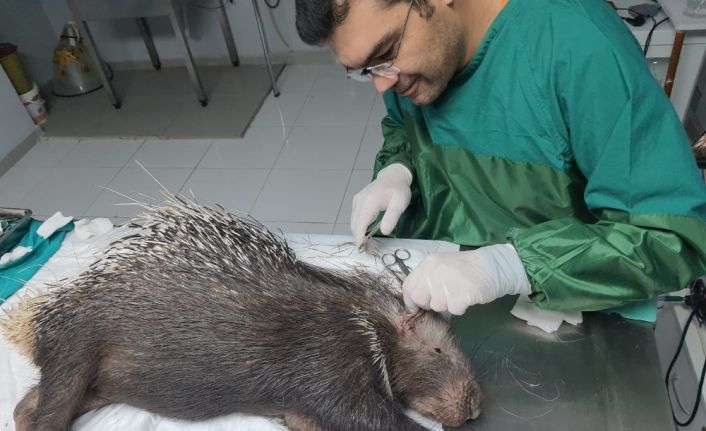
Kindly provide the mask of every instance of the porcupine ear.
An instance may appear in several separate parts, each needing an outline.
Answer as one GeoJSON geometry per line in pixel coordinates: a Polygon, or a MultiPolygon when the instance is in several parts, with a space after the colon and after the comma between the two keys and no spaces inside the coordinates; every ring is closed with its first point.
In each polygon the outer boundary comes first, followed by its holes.
{"type": "Polygon", "coordinates": [[[402,335],[409,334],[413,331],[416,320],[421,316],[423,312],[422,310],[418,310],[417,312],[411,313],[405,311],[404,313],[397,316],[395,320],[395,325],[397,329],[402,335]]]}

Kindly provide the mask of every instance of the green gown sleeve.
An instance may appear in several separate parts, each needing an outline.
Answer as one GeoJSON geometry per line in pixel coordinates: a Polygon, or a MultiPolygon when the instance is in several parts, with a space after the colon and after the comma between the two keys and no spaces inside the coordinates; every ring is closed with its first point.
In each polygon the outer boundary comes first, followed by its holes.
{"type": "Polygon", "coordinates": [[[509,236],[522,260],[533,289],[532,300],[543,309],[598,310],[616,306],[683,288],[692,280],[706,273],[706,191],[697,169],[681,124],[665,94],[649,73],[642,57],[630,39],[622,45],[601,36],[599,32],[578,29],[552,48],[552,70],[544,70],[545,76],[535,76],[538,82],[547,82],[544,91],[556,98],[569,134],[573,161],[586,178],[585,201],[598,220],[595,224],[586,224],[574,218],[555,219],[529,228],[511,230],[509,236]],[[572,43],[571,48],[560,43],[572,43]]]}
{"type": "Polygon", "coordinates": [[[375,176],[383,168],[394,163],[400,163],[409,169],[414,179],[415,172],[410,151],[409,143],[403,121],[401,112],[392,93],[385,95],[388,112],[388,115],[384,117],[381,123],[384,141],[382,149],[378,153],[376,157],[374,168],[375,176]]]}

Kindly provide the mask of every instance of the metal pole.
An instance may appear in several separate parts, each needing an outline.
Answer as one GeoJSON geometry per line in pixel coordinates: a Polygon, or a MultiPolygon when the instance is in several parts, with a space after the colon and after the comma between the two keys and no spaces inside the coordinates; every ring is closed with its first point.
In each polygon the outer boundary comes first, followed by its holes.
{"type": "Polygon", "coordinates": [[[225,0],[222,0],[223,7],[219,7],[219,19],[224,38],[227,46],[231,62],[235,66],[239,66],[239,58],[233,35],[231,29],[225,8],[225,0]]]}
{"type": "Polygon", "coordinates": [[[151,33],[145,18],[144,17],[140,17],[136,19],[136,20],[144,41],[147,50],[154,68],[158,71],[161,67],[161,63],[157,52],[154,43],[151,33]]]}
{"type": "Polygon", "coordinates": [[[183,52],[188,72],[197,94],[199,101],[204,108],[208,103],[197,70],[196,70],[192,55],[182,27],[176,12],[177,10],[174,0],[172,0],[169,12],[169,17],[176,36],[176,38],[183,52]]]}
{"type": "Polygon", "coordinates": [[[260,35],[264,53],[270,77],[274,96],[277,97],[280,95],[278,88],[277,90],[276,81],[273,72],[269,54],[269,49],[261,16],[257,0],[252,0],[254,10],[256,17],[256,21],[260,35]]]}
{"type": "Polygon", "coordinates": [[[87,48],[94,60],[97,68],[97,72],[105,90],[107,91],[112,104],[116,110],[121,108],[121,102],[117,97],[110,81],[106,75],[103,65],[94,41],[86,22],[82,18],[82,16],[74,0],[68,0],[69,7],[83,37],[87,48]]]}

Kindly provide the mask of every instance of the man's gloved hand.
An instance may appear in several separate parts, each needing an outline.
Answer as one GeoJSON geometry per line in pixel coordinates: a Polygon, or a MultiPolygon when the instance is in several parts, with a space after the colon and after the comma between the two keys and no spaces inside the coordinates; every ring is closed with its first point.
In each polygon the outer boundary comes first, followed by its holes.
{"type": "Polygon", "coordinates": [[[426,257],[410,274],[405,280],[403,286],[404,301],[408,309],[413,312],[421,308],[458,315],[462,315],[470,305],[489,303],[503,295],[522,294],[531,294],[531,288],[521,261],[514,247],[508,243],[482,247],[472,251],[436,254],[426,257]]]}
{"type": "Polygon", "coordinates": [[[400,217],[411,201],[411,190],[412,174],[404,165],[395,163],[386,167],[379,172],[376,179],[370,183],[353,197],[351,221],[351,229],[355,239],[356,245],[360,245],[364,240],[368,226],[374,221],[380,211],[385,211],[380,227],[381,232],[386,236],[391,233],[400,217]]]}

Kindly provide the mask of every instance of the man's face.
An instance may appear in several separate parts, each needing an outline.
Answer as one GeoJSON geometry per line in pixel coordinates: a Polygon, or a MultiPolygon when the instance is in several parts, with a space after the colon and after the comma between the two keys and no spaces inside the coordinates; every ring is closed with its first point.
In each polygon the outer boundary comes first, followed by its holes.
{"type": "Polygon", "coordinates": [[[417,8],[412,9],[405,27],[405,21],[410,4],[404,1],[387,8],[378,0],[350,0],[349,14],[336,29],[329,42],[335,54],[344,66],[353,69],[372,66],[392,61],[397,49],[397,57],[392,64],[402,72],[397,76],[373,76],[375,87],[380,93],[391,89],[418,105],[431,103],[443,92],[452,76],[462,65],[465,46],[464,33],[452,10],[444,0],[429,0],[434,9],[430,18],[423,18],[417,8]]]}

